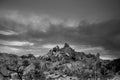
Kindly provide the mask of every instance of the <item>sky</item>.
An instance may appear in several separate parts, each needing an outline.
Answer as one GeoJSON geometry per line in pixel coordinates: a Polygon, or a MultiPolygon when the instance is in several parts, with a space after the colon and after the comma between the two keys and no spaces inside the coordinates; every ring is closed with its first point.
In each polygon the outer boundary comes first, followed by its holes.
{"type": "Polygon", "coordinates": [[[0,0],[0,52],[11,53],[13,53],[19,55],[27,54],[31,53],[37,56],[38,55],[42,55],[46,54],[49,50],[58,45],[61,47],[66,43],[70,44],[71,47],[77,51],[88,53],[92,53],[95,54],[99,52],[100,54],[102,59],[110,59],[119,58],[120,56],[120,8],[120,1],[118,0],[0,0]]]}

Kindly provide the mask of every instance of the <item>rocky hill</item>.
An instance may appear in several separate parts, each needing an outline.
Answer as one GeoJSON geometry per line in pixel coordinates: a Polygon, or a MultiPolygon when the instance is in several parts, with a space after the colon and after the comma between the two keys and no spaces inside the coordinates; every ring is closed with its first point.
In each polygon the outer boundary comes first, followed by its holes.
{"type": "Polygon", "coordinates": [[[111,78],[115,76],[113,75],[119,75],[120,70],[119,67],[119,59],[118,59],[111,61],[107,61],[100,59],[100,55],[98,52],[96,55],[92,54],[86,54],[83,52],[76,52],[71,46],[66,43],[65,43],[63,48],[61,48],[58,46],[54,47],[53,49],[49,50],[49,52],[43,56],[36,57],[32,54],[25,55],[19,56],[11,54],[4,53],[0,53],[0,80],[11,80],[9,79],[16,80],[79,80],[98,79],[98,78],[102,80],[107,78],[111,78]],[[112,67],[113,66],[115,67],[112,67]]]}
{"type": "Polygon", "coordinates": [[[45,58],[46,60],[55,62],[58,61],[65,60],[68,61],[66,60],[71,61],[82,61],[92,58],[97,60],[101,59],[99,58],[99,54],[95,55],[91,54],[86,54],[83,52],[77,52],[73,49],[66,43],[65,43],[63,48],[59,48],[59,46],[57,46],[50,50],[49,51],[46,55],[42,56],[44,60],[45,58]]]}

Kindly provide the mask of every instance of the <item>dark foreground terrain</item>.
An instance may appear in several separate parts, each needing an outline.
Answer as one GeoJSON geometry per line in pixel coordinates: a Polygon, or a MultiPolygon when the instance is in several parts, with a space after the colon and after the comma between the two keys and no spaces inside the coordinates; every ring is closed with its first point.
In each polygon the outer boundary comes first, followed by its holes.
{"type": "Polygon", "coordinates": [[[100,59],[100,55],[98,52],[96,55],[90,54],[86,54],[83,52],[77,52],[73,49],[66,43],[65,44],[63,48],[59,48],[59,46],[57,46],[52,49],[46,54],[43,56],[36,57],[32,54],[18,56],[14,54],[0,53],[0,80],[120,80],[119,76],[120,74],[120,59],[111,60],[104,60],[100,59]]]}

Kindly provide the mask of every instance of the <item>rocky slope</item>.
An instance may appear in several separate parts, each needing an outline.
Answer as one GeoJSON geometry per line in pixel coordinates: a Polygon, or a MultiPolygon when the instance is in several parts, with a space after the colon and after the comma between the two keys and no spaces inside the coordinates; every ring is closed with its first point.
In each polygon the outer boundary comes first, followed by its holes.
{"type": "Polygon", "coordinates": [[[119,66],[119,59],[118,59],[111,61],[106,61],[99,58],[100,56],[100,54],[99,53],[95,55],[93,54],[86,54],[83,52],[77,52],[73,49],[66,43],[65,44],[63,48],[59,48],[59,46],[54,47],[53,49],[49,50],[49,52],[43,56],[40,56],[36,58],[33,54],[31,54],[19,56],[11,54],[7,54],[3,53],[0,54],[0,80],[11,80],[9,79],[16,80],[54,80],[81,80],[94,79],[99,78],[103,80],[103,78],[114,77],[115,74],[118,74],[118,76],[120,71],[119,66]],[[115,67],[112,67],[113,66],[115,67]]]}

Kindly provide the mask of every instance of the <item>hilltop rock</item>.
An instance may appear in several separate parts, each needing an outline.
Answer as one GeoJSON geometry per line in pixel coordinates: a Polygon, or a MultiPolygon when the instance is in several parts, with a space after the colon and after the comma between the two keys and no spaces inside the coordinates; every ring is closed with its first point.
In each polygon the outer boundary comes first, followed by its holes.
{"type": "Polygon", "coordinates": [[[74,59],[75,61],[75,53],[77,53],[73,50],[75,49],[73,49],[66,43],[65,43],[63,48],[59,48],[59,46],[57,46],[50,50],[49,51],[44,57],[45,58],[48,60],[53,61],[67,60],[71,60],[74,59]]]}
{"type": "Polygon", "coordinates": [[[60,50],[59,46],[57,46],[53,48],[53,52],[56,52],[60,50]]]}
{"type": "Polygon", "coordinates": [[[66,42],[64,45],[64,48],[69,47],[69,46],[66,42]]]}
{"type": "Polygon", "coordinates": [[[63,48],[61,48],[61,52],[63,53],[74,54],[75,53],[74,49],[73,49],[66,43],[65,43],[63,48]]]}

